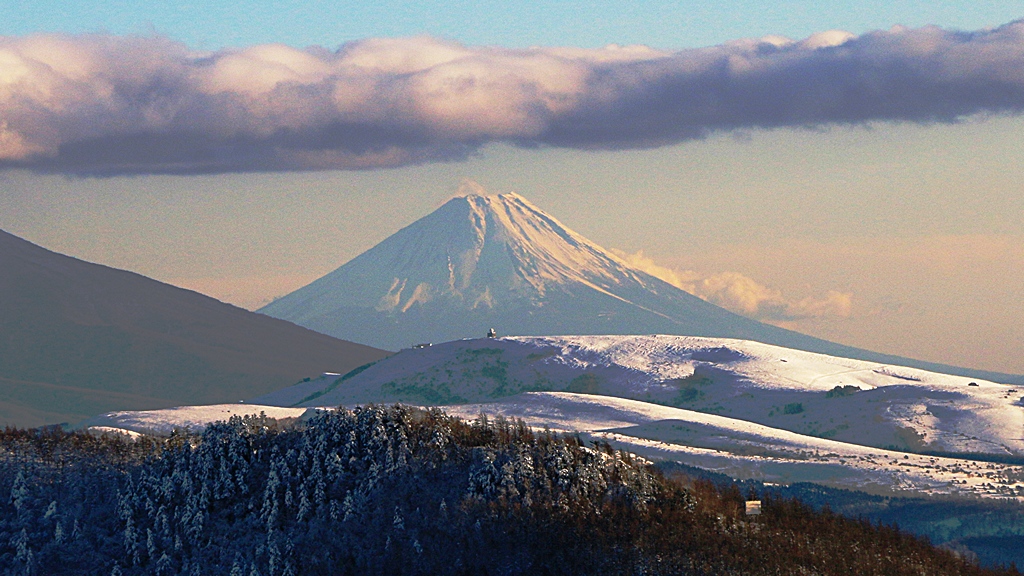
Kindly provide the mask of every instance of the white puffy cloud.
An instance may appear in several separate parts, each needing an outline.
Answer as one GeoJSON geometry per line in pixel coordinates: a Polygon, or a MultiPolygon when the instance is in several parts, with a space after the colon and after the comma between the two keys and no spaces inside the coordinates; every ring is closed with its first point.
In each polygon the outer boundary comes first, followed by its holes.
{"type": "Polygon", "coordinates": [[[693,271],[672,269],[660,265],[641,251],[633,254],[617,251],[617,255],[630,265],[694,295],[738,314],[761,320],[779,322],[828,317],[848,318],[851,314],[853,299],[852,294],[832,290],[822,297],[808,297],[798,300],[791,300],[784,297],[781,291],[761,284],[749,277],[737,272],[723,272],[710,275],[702,275],[693,271]]]}
{"type": "Polygon", "coordinates": [[[163,173],[377,168],[464,158],[486,143],[501,141],[516,145],[608,149],[659,146],[730,130],[890,121],[953,121],[977,113],[1018,113],[1024,110],[1024,20],[989,30],[961,33],[932,27],[878,31],[856,36],[840,31],[821,32],[799,41],[776,37],[740,40],[708,48],[668,52],[641,46],[608,46],[602,49],[473,47],[428,37],[359,40],[333,50],[317,47],[299,49],[277,44],[199,52],[165,38],[109,35],[0,37],[0,167],[24,167],[38,171],[82,174],[163,173]]]}

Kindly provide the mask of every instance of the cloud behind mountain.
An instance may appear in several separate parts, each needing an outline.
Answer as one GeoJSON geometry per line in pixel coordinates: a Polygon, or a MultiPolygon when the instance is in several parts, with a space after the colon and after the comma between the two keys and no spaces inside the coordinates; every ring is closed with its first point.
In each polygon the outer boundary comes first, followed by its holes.
{"type": "Polygon", "coordinates": [[[741,273],[729,271],[707,275],[703,275],[691,270],[677,270],[660,265],[641,251],[631,254],[615,249],[614,253],[630,265],[687,292],[735,313],[767,322],[775,323],[822,317],[847,318],[852,314],[853,293],[830,290],[822,297],[809,296],[798,300],[786,298],[780,290],[765,285],[741,273]]]}
{"type": "Polygon", "coordinates": [[[467,158],[490,142],[596,150],[655,147],[737,130],[860,124],[870,122],[948,122],[979,114],[1015,114],[1024,109],[1024,20],[970,33],[932,27],[878,31],[857,36],[837,31],[821,32],[798,42],[779,37],[741,40],[707,48],[668,52],[640,46],[609,46],[601,49],[472,47],[430,37],[376,38],[347,43],[336,50],[265,45],[200,52],[163,37],[38,35],[0,39],[0,166],[68,174],[187,173],[379,168],[467,158]]]}

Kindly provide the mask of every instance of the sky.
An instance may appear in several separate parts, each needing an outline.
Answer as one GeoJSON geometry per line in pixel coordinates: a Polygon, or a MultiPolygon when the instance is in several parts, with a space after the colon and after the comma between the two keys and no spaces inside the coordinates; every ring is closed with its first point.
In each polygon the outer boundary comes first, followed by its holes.
{"type": "Polygon", "coordinates": [[[718,2],[542,2],[510,3],[190,2],[11,2],[0,4],[0,228],[56,251],[154,277],[253,309],[326,273],[442,204],[468,178],[495,192],[515,191],[597,243],[696,294],[740,313],[842,343],[937,362],[1024,374],[1024,302],[1024,177],[1024,23],[1020,2],[718,2]]]}

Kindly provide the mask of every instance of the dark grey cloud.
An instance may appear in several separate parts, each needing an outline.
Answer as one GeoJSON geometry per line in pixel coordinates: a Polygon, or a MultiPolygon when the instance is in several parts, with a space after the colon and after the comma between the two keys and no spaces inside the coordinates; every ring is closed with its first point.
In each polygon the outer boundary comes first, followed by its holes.
{"type": "Polygon", "coordinates": [[[1015,114],[1024,110],[1024,20],[972,33],[930,27],[871,32],[858,37],[831,30],[797,42],[779,38],[742,40],[713,47],[669,53],[641,47],[507,49],[470,47],[431,38],[370,39],[343,45],[337,51],[269,45],[201,53],[160,37],[70,36],[46,35],[0,39],[0,167],[73,174],[184,173],[377,168],[463,159],[488,142],[587,149],[617,149],[661,146],[727,131],[885,122],[952,122],[978,113],[1015,114]]]}

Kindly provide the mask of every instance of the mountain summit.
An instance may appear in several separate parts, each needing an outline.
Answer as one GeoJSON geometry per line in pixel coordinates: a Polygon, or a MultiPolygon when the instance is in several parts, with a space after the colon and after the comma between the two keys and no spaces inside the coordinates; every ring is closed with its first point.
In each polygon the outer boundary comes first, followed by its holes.
{"type": "Polygon", "coordinates": [[[554,296],[581,296],[590,291],[622,301],[616,293],[628,287],[646,289],[650,277],[635,271],[618,258],[584,238],[515,193],[493,196],[474,194],[453,198],[434,212],[402,230],[339,269],[299,291],[267,306],[263,311],[274,316],[291,316],[308,321],[341,308],[360,307],[391,316],[442,308],[456,315],[473,310],[500,311],[509,307],[541,307],[554,296]]]}
{"type": "Polygon", "coordinates": [[[999,381],[1014,380],[1014,376],[959,369],[856,349],[765,324],[720,308],[633,267],[571,229],[517,194],[488,195],[477,185],[465,182],[460,190],[474,192],[458,196],[322,278],[266,306],[259,311],[343,339],[394,350],[417,344],[483,336],[492,327],[502,334],[522,335],[647,334],[655,333],[744,339],[838,356],[905,365],[999,381]]]}
{"type": "Polygon", "coordinates": [[[504,333],[545,334],[568,333],[650,333],[655,326],[662,331],[697,330],[691,319],[711,320],[708,314],[726,313],[719,323],[752,323],[705,302],[626,264],[619,258],[575,232],[516,193],[493,195],[474,193],[453,198],[432,213],[406,227],[338,269],[311,284],[268,305],[260,311],[329,334],[347,334],[355,340],[394,349],[423,342],[482,336],[492,326],[504,333]]]}

